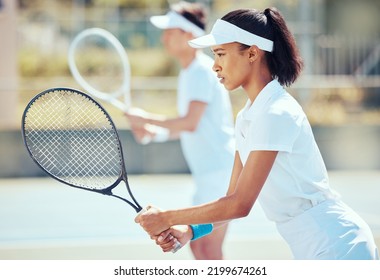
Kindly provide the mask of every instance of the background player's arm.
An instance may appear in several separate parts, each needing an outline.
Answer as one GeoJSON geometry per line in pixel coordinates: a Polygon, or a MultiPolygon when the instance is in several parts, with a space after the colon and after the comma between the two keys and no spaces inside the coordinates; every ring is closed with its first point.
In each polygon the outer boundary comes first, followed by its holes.
{"type": "Polygon", "coordinates": [[[180,132],[187,131],[191,132],[196,130],[199,123],[207,107],[207,103],[199,101],[191,101],[188,110],[187,114],[181,117],[173,118],[166,118],[165,116],[148,113],[141,113],[141,112],[137,114],[131,113],[126,114],[130,121],[133,126],[138,127],[142,127],[147,124],[155,125],[166,128],[170,131],[171,136],[178,135],[180,132]]]}

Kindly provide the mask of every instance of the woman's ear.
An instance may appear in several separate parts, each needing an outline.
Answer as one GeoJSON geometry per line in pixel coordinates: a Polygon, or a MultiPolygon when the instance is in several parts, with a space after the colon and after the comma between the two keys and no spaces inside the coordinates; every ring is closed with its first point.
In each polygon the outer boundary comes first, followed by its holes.
{"type": "Polygon", "coordinates": [[[190,32],[183,31],[187,40],[189,41],[196,38],[197,37],[193,37],[195,36],[190,32]]]}
{"type": "Polygon", "coordinates": [[[259,54],[259,50],[257,46],[254,45],[250,47],[248,51],[249,58],[249,62],[252,63],[258,58],[259,54]]]}

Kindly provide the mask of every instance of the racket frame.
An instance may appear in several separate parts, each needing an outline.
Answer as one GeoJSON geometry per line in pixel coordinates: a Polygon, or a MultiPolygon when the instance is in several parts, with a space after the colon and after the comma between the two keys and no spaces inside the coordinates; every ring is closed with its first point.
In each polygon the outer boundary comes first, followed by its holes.
{"type": "MultiPolygon", "coordinates": [[[[124,48],[118,39],[113,34],[106,30],[101,28],[88,28],[77,34],[69,46],[68,59],[69,68],[74,78],[83,89],[94,97],[107,102],[122,111],[128,113],[131,106],[131,71],[128,56],[124,48]],[[80,73],[75,62],[75,52],[81,41],[85,38],[91,36],[98,36],[108,41],[115,49],[119,55],[124,69],[124,82],[118,90],[112,93],[108,93],[100,91],[91,86],[83,77],[80,73]],[[124,92],[124,103],[117,98],[123,94],[124,92]]],[[[168,134],[167,130],[156,126],[150,125],[150,130],[157,134],[166,135],[168,134]]],[[[145,135],[139,142],[144,145],[148,144],[153,140],[151,136],[145,135]]],[[[154,139],[158,142],[162,142],[168,138],[160,139],[160,135],[154,139]]]]}
{"type": "Polygon", "coordinates": [[[75,188],[77,188],[98,193],[105,195],[112,196],[120,199],[127,203],[138,213],[143,209],[137,201],[134,196],[130,188],[128,181],[128,177],[124,160],[123,150],[119,135],[115,125],[107,111],[96,101],[92,98],[86,94],[76,89],[60,87],[61,88],[52,88],[45,90],[33,97],[26,107],[22,116],[22,123],[21,128],[24,144],[30,156],[35,163],[50,176],[58,181],[75,188]],[[49,93],[55,91],[70,91],[83,96],[88,99],[92,101],[95,105],[99,107],[107,118],[115,132],[115,136],[117,141],[120,155],[121,159],[121,174],[119,174],[118,179],[114,183],[107,187],[103,189],[95,189],[87,188],[72,184],[56,176],[50,172],[36,160],[34,156],[30,150],[26,139],[27,137],[25,133],[25,120],[30,107],[31,108],[36,101],[36,100],[49,93]],[[112,190],[119,185],[121,181],[124,181],[127,190],[129,195],[132,199],[135,204],[125,198],[122,197],[113,193],[112,190]]]}
{"type": "Polygon", "coordinates": [[[74,78],[84,90],[95,97],[110,103],[111,104],[122,111],[127,112],[131,106],[131,84],[131,71],[128,56],[124,48],[120,42],[113,34],[106,30],[101,28],[89,28],[82,31],[76,35],[69,47],[68,56],[68,62],[70,70],[74,78]],[[97,36],[101,37],[111,44],[113,48],[117,51],[124,69],[123,82],[120,88],[114,92],[108,93],[100,91],[91,86],[83,77],[80,73],[75,62],[75,52],[78,46],[83,39],[92,36],[97,36]],[[124,95],[124,103],[117,99],[120,95],[124,95]]]}

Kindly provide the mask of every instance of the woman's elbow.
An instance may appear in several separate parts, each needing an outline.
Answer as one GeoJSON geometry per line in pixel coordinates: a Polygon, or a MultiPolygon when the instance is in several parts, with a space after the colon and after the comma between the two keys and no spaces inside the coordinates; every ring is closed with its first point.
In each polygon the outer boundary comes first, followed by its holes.
{"type": "Polygon", "coordinates": [[[190,132],[195,132],[197,130],[198,124],[199,123],[189,123],[187,127],[187,131],[190,132]]]}
{"type": "Polygon", "coordinates": [[[233,215],[235,219],[242,218],[243,218],[249,215],[251,209],[250,207],[240,206],[242,205],[237,205],[235,208],[234,206],[233,215]]]}

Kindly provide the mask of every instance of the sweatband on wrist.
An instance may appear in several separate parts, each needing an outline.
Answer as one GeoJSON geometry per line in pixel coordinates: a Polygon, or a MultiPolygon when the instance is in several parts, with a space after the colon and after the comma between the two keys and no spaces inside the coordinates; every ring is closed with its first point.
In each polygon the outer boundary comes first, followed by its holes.
{"type": "Polygon", "coordinates": [[[166,128],[160,127],[157,126],[155,129],[155,134],[152,140],[155,142],[160,143],[168,141],[170,137],[170,130],[166,128]]]}
{"type": "Polygon", "coordinates": [[[145,129],[146,129],[155,135],[153,137],[149,139],[149,143],[151,141],[159,143],[168,141],[170,137],[170,130],[166,128],[155,125],[149,124],[145,124],[145,129]]]}
{"type": "Polygon", "coordinates": [[[193,232],[193,236],[191,240],[193,241],[211,233],[213,229],[213,224],[199,224],[195,225],[190,225],[191,228],[193,232]]]}

